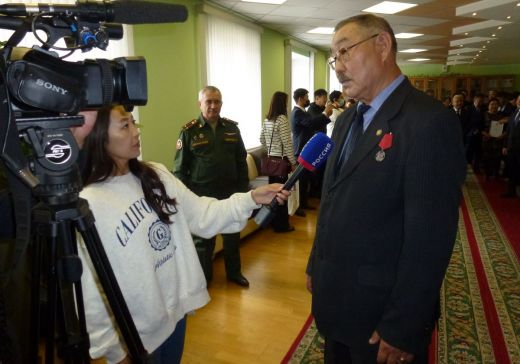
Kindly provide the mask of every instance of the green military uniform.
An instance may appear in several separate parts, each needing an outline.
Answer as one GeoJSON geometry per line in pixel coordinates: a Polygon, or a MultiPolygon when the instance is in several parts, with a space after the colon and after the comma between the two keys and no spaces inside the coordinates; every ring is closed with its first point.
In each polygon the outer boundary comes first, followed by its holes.
{"type": "MultiPolygon", "coordinates": [[[[219,118],[214,129],[203,119],[202,114],[197,118],[183,125],[177,145],[177,151],[174,163],[174,174],[191,190],[199,196],[207,196],[219,199],[225,199],[236,192],[248,192],[248,173],[246,159],[247,153],[243,143],[237,123],[225,118],[219,118]]],[[[240,236],[238,232],[233,234],[223,234],[224,254],[227,277],[231,279],[241,274],[239,246],[240,236]]],[[[208,282],[212,279],[212,260],[215,244],[215,237],[208,239],[193,236],[202,266],[208,282]]]]}

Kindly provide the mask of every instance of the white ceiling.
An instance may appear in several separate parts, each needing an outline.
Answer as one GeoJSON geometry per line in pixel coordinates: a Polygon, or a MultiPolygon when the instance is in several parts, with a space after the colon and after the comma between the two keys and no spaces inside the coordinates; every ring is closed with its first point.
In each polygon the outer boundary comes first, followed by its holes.
{"type": "MultiPolygon", "coordinates": [[[[379,14],[389,21],[395,33],[406,32],[425,34],[420,37],[409,39],[398,39],[398,51],[414,47],[428,51],[417,53],[398,53],[399,64],[418,64],[407,60],[414,58],[431,58],[421,63],[444,64],[469,63],[481,65],[520,64],[520,0],[402,0],[419,5],[393,15],[379,14]]],[[[354,15],[361,14],[362,10],[381,2],[377,0],[287,0],[283,5],[275,5],[245,2],[238,0],[212,0],[208,3],[213,3],[246,17],[258,24],[291,36],[317,48],[328,51],[332,35],[309,34],[308,31],[316,27],[333,27],[341,20],[354,15]]]]}

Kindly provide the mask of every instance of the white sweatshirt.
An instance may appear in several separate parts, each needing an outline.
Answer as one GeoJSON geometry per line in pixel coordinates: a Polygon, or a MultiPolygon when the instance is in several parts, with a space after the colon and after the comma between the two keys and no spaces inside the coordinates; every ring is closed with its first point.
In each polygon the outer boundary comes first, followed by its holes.
{"type": "MultiPolygon", "coordinates": [[[[176,199],[176,213],[170,217],[172,224],[168,225],[161,222],[145,200],[139,179],[130,173],[87,186],[80,195],[88,201],[96,220],[95,224],[122,292],[145,348],[151,354],[173,333],[177,322],[187,313],[203,306],[209,302],[205,279],[196,253],[191,234],[208,238],[220,233],[238,232],[244,227],[253,210],[258,207],[250,193],[236,193],[226,200],[199,197],[189,190],[161,164],[150,163],[164,183],[168,197],[176,199]]],[[[81,280],[83,289],[87,327],[90,338],[90,354],[92,358],[106,357],[109,363],[119,362],[126,356],[123,339],[119,337],[116,324],[104,294],[100,294],[100,286],[83,241],[79,240],[79,255],[83,262],[84,271],[81,280]]]]}

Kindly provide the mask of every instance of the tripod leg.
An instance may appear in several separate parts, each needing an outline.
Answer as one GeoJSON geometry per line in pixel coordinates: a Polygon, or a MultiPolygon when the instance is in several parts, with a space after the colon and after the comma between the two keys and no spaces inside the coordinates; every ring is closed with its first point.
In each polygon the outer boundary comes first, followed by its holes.
{"type": "Polygon", "coordinates": [[[54,363],[55,349],[55,332],[56,310],[56,301],[57,285],[55,268],[56,246],[56,237],[52,236],[47,243],[48,245],[48,263],[46,267],[47,285],[47,307],[45,344],[45,364],[54,363]]]}
{"type": "Polygon", "coordinates": [[[143,345],[136,327],[110,264],[102,243],[94,224],[94,218],[86,200],[80,199],[80,212],[81,217],[77,221],[77,227],[85,243],[87,250],[100,282],[106,295],[119,329],[125,341],[128,351],[133,363],[146,363],[148,360],[148,355],[143,345]]]}
{"type": "Polygon", "coordinates": [[[41,262],[43,258],[43,252],[41,239],[38,235],[34,240],[34,247],[35,253],[33,257],[32,268],[31,304],[31,331],[30,346],[31,350],[30,361],[32,363],[37,363],[38,361],[39,343],[41,331],[41,324],[40,326],[41,318],[40,296],[41,270],[41,262]]]}
{"type": "Polygon", "coordinates": [[[58,251],[59,258],[56,263],[56,273],[58,277],[58,313],[60,314],[59,321],[62,325],[58,328],[60,332],[62,355],[67,363],[89,363],[90,361],[88,349],[89,345],[88,334],[86,328],[83,300],[81,286],[81,281],[82,267],[80,258],[77,255],[77,246],[73,229],[70,221],[65,221],[58,224],[58,235],[60,239],[60,243],[58,251]]]}
{"type": "Polygon", "coordinates": [[[47,290],[47,310],[45,319],[41,317],[40,297],[39,293],[41,281],[39,274],[34,283],[32,300],[33,304],[33,315],[37,329],[32,342],[37,351],[41,320],[46,319],[45,342],[45,364],[53,364],[56,353],[56,340],[59,344],[57,354],[62,357],[66,363],[89,363],[90,359],[88,351],[89,339],[85,322],[81,286],[81,261],[77,254],[77,248],[72,227],[72,220],[68,219],[69,210],[55,210],[44,205],[37,205],[34,210],[35,221],[40,224],[37,228],[39,233],[43,232],[49,236],[47,240],[38,238],[38,252],[35,264],[35,272],[40,272],[42,262],[44,262],[45,275],[47,290]],[[47,259],[40,259],[43,255],[47,259]]]}

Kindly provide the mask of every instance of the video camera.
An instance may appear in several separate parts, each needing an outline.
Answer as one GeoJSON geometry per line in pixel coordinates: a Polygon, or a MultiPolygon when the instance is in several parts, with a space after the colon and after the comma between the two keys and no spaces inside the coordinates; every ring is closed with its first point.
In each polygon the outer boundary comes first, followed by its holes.
{"type": "MultiPolygon", "coordinates": [[[[0,43],[0,159],[5,167],[9,190],[12,196],[16,223],[16,240],[13,251],[9,269],[16,267],[31,240],[31,223],[36,222],[36,234],[48,233],[52,243],[59,242],[67,252],[60,260],[60,269],[54,266],[49,271],[62,270],[60,278],[65,289],[60,307],[79,305],[69,312],[77,312],[77,319],[61,318],[67,321],[79,320],[79,330],[76,322],[71,324],[73,335],[82,345],[73,344],[68,352],[71,357],[88,357],[88,340],[84,326],[84,319],[78,299],[68,293],[70,285],[79,285],[82,263],[70,258],[74,249],[71,236],[63,231],[78,229],[86,243],[102,284],[131,355],[138,362],[144,362],[145,352],[96,232],[92,215],[85,200],[78,198],[82,185],[78,163],[79,149],[70,128],[83,125],[84,119],[78,112],[84,110],[96,110],[106,106],[121,105],[128,109],[147,104],[146,62],[143,57],[127,57],[112,59],[94,59],[77,62],[69,62],[62,59],[77,50],[85,52],[95,48],[106,49],[110,39],[121,39],[123,34],[122,24],[136,24],[182,22],[187,19],[187,11],[184,6],[135,0],[105,1],[80,0],[73,4],[0,4],[0,28],[14,30],[9,39],[0,43]],[[18,45],[28,32],[32,32],[41,45],[22,49],[18,45]],[[59,47],[55,44],[63,38],[67,47],[59,47]],[[65,56],[60,56],[55,50],[70,52],[65,56]],[[55,226],[65,227],[55,236],[55,226]]],[[[38,347],[37,334],[33,334],[32,347],[38,347]]],[[[47,342],[49,359],[53,350],[51,343],[47,342]]],[[[0,268],[0,284],[5,273],[0,268]]],[[[37,316],[39,311],[37,307],[32,310],[37,316]]],[[[47,336],[54,337],[51,328],[47,336]]],[[[76,286],[75,296],[81,295],[76,286]]]]}

